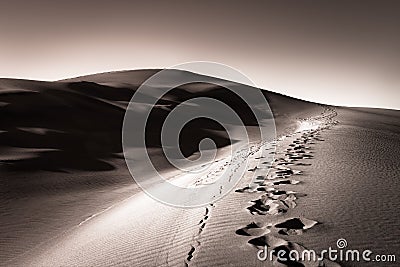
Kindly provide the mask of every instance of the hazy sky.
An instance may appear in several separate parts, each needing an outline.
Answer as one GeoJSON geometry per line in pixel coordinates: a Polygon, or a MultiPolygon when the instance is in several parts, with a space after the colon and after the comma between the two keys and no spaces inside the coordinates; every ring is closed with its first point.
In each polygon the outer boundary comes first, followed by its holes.
{"type": "Polygon", "coordinates": [[[0,0],[0,77],[52,80],[114,70],[149,68],[162,68],[188,61],[202,60],[223,63],[238,69],[248,76],[260,87],[303,99],[325,103],[343,105],[381,107],[400,109],[400,1],[236,1],[105,1],[44,1],[6,1],[0,0]]]}

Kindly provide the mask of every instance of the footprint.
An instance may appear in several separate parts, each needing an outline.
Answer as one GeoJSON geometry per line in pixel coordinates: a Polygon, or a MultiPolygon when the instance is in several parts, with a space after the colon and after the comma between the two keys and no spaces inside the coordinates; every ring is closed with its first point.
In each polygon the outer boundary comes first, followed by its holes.
{"type": "Polygon", "coordinates": [[[246,186],[242,188],[236,189],[235,192],[240,193],[252,193],[257,192],[257,190],[259,186],[259,184],[251,184],[253,185],[246,186]]]}
{"type": "Polygon", "coordinates": [[[270,197],[276,194],[283,194],[286,192],[284,191],[273,191],[275,192],[270,192],[261,196],[261,198],[251,201],[254,205],[247,207],[247,208],[252,215],[256,214],[261,215],[276,215],[287,212],[287,207],[284,202],[278,199],[279,198],[274,199],[270,197]]]}
{"type": "Polygon", "coordinates": [[[297,162],[299,163],[295,163],[295,165],[300,166],[311,166],[311,164],[309,163],[297,162]]]}
{"type": "Polygon", "coordinates": [[[299,235],[303,234],[304,230],[310,229],[311,228],[317,224],[319,223],[316,221],[305,218],[292,218],[280,223],[275,225],[275,228],[283,228],[277,232],[283,235],[299,235]]]}
{"type": "Polygon", "coordinates": [[[193,257],[193,255],[195,251],[195,247],[191,246],[191,248],[189,252],[187,257],[187,261],[190,262],[193,257]]]}
{"type": "Polygon", "coordinates": [[[258,169],[257,165],[256,167],[250,169],[247,171],[254,172],[258,169]]]}
{"type": "Polygon", "coordinates": [[[273,248],[281,246],[285,246],[289,245],[289,242],[281,238],[273,236],[274,235],[272,235],[265,234],[258,237],[252,239],[248,241],[248,243],[257,247],[261,247],[268,246],[269,248],[273,248]]]}
{"type": "Polygon", "coordinates": [[[235,231],[237,235],[248,236],[256,236],[270,233],[272,231],[269,229],[272,225],[271,224],[265,225],[264,223],[258,222],[252,222],[246,226],[235,231]]]}
{"type": "Polygon", "coordinates": [[[292,179],[285,179],[283,180],[274,181],[273,184],[274,185],[280,185],[287,184],[291,184],[295,185],[300,183],[300,181],[292,179]]]}

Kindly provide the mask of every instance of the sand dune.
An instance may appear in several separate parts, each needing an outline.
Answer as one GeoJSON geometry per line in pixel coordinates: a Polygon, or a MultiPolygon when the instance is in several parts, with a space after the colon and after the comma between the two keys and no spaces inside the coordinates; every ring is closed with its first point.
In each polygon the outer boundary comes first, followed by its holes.
{"type": "MultiPolygon", "coordinates": [[[[334,245],[338,238],[346,237],[351,245],[384,253],[395,253],[400,249],[397,211],[400,206],[398,172],[400,115],[398,111],[370,109],[333,108],[295,99],[263,90],[273,112],[279,138],[260,147],[248,157],[261,164],[250,166],[237,188],[220,201],[207,207],[186,210],[169,207],[155,201],[140,191],[130,176],[122,156],[121,127],[127,104],[141,83],[159,70],[143,70],[98,74],[54,82],[0,79],[0,166],[2,186],[1,192],[0,257],[4,266],[68,266],[119,265],[142,266],[208,266],[212,265],[261,266],[273,264],[256,260],[257,247],[266,245],[289,250],[311,248],[318,250],[334,245]]],[[[158,131],[169,111],[187,99],[205,96],[220,100],[234,107],[250,130],[255,124],[254,118],[242,103],[223,88],[211,84],[197,83],[176,88],[158,102],[150,119],[152,128],[157,133],[147,136],[152,159],[159,170],[172,176],[171,167],[162,156],[158,131]]],[[[212,138],[221,151],[232,143],[220,127],[206,120],[198,120],[185,129],[181,142],[186,157],[198,152],[197,142],[206,137],[212,138]]],[[[314,266],[307,262],[289,262],[290,266],[314,266]]],[[[191,73],[172,71],[171,75],[197,75],[191,73]]],[[[206,182],[202,177],[198,177],[199,183],[206,182]]],[[[354,264],[340,262],[345,267],[354,264]]],[[[325,260],[327,266],[336,264],[325,260]]],[[[257,130],[252,137],[257,140],[257,130]]],[[[259,90],[250,86],[247,90],[259,90]]],[[[201,106],[192,111],[201,111],[201,106]]]]}

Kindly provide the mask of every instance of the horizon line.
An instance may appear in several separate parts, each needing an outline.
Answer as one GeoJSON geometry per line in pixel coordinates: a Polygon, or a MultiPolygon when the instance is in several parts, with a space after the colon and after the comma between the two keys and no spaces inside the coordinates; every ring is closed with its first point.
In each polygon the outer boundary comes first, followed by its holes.
{"type": "Polygon", "coordinates": [[[133,71],[148,71],[152,70],[157,71],[166,70],[168,69],[173,70],[184,71],[206,76],[219,79],[242,84],[262,90],[264,90],[292,98],[300,100],[317,104],[332,106],[336,107],[351,108],[360,108],[381,109],[399,111],[399,109],[392,107],[373,106],[353,105],[339,104],[337,103],[333,104],[320,102],[316,102],[311,100],[300,98],[300,97],[276,91],[270,88],[263,88],[255,84],[250,84],[242,83],[234,81],[221,77],[212,76],[192,71],[183,70],[179,69],[156,67],[148,67],[150,68],[128,69],[122,69],[112,70],[97,72],[91,72],[83,74],[80,74],[76,76],[66,76],[60,79],[52,80],[54,79],[47,79],[25,78],[17,76],[13,77],[0,77],[0,79],[19,80],[31,81],[40,82],[60,82],[67,81],[73,79],[82,78],[88,76],[105,74],[110,73],[117,73],[133,71]]]}

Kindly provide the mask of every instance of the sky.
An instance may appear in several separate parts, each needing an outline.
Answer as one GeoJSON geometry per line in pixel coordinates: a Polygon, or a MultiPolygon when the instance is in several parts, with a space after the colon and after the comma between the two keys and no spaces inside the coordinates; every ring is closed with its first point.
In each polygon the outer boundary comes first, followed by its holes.
{"type": "Polygon", "coordinates": [[[56,80],[101,72],[150,68],[164,68],[190,61],[211,61],[225,64],[243,72],[259,87],[302,99],[328,104],[400,109],[400,1],[307,1],[148,1],[106,1],[102,0],[74,1],[35,0],[31,1],[0,1],[0,77],[42,80],[56,80]]]}

